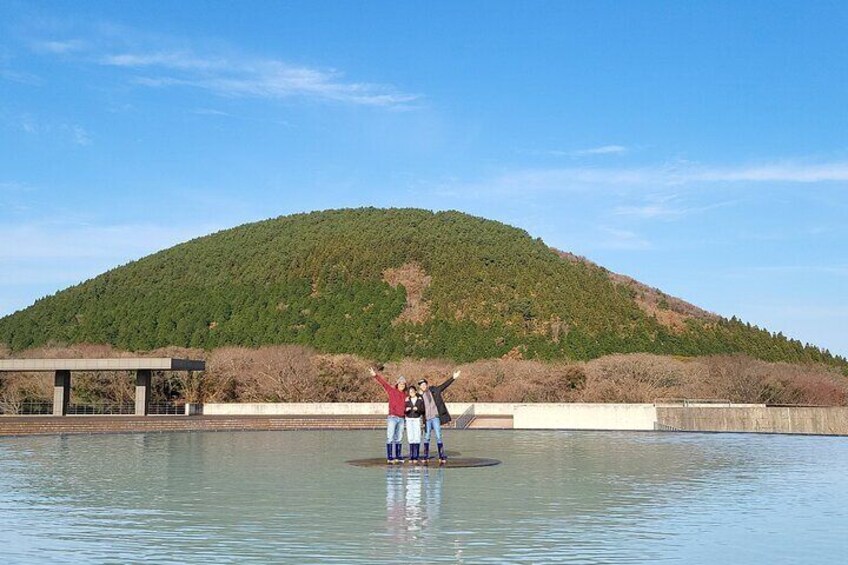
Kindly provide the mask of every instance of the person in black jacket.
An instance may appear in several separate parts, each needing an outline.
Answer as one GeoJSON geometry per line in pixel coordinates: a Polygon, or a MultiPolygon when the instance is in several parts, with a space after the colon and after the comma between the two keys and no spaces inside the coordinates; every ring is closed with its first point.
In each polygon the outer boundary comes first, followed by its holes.
{"type": "Polygon", "coordinates": [[[426,379],[418,381],[425,407],[425,431],[423,440],[424,448],[424,459],[429,460],[430,436],[432,430],[436,438],[440,463],[445,463],[447,459],[442,440],[441,426],[450,422],[451,418],[442,397],[443,392],[460,376],[460,371],[456,370],[451,377],[439,385],[429,385],[426,379]]]}
{"type": "Polygon", "coordinates": [[[407,437],[409,444],[410,462],[418,462],[419,458],[421,437],[422,418],[425,412],[425,407],[423,398],[418,394],[418,390],[414,385],[407,388],[408,395],[405,405],[405,418],[407,437]]]}

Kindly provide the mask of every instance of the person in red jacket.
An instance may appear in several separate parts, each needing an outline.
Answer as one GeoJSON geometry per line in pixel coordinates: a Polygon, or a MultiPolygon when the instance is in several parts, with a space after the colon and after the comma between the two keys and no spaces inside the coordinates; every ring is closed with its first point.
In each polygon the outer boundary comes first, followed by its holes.
{"type": "Polygon", "coordinates": [[[403,462],[402,451],[402,444],[405,419],[406,387],[406,379],[402,376],[398,376],[395,386],[390,385],[373,367],[368,369],[372,377],[383,387],[387,394],[389,405],[389,413],[387,419],[387,426],[386,449],[388,463],[403,462]]]}

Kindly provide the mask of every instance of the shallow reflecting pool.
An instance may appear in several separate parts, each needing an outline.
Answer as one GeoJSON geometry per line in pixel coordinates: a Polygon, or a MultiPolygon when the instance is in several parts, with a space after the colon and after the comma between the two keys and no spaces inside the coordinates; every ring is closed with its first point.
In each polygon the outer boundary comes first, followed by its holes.
{"type": "Polygon", "coordinates": [[[848,439],[821,437],[640,433],[481,431],[446,432],[448,447],[464,456],[493,457],[504,462],[494,467],[459,469],[359,468],[346,465],[345,460],[381,455],[383,432],[315,432],[186,433],[15,438],[0,438],[0,557],[3,563],[68,562],[244,563],[517,562],[641,563],[667,561],[691,563],[842,563],[848,549],[848,439]]]}

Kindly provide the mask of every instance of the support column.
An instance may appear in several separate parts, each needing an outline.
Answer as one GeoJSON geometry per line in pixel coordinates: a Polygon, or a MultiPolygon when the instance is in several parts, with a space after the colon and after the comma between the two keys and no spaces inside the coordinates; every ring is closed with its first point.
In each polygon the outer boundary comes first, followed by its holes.
{"type": "Polygon", "coordinates": [[[67,415],[71,386],[71,375],[69,370],[57,370],[55,373],[54,385],[53,412],[53,416],[63,416],[67,415]]]}
{"type": "Polygon", "coordinates": [[[152,371],[150,370],[137,370],[136,375],[135,415],[144,416],[148,415],[149,402],[152,371]]]}

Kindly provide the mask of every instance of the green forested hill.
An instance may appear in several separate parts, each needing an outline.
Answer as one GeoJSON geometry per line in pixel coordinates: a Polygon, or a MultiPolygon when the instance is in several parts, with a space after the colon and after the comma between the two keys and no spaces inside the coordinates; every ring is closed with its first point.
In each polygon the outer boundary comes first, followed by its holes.
{"type": "Polygon", "coordinates": [[[372,358],[445,357],[461,361],[509,355],[537,358],[588,359],[615,352],[645,352],[687,355],[745,352],[762,359],[842,364],[846,362],[821,350],[736,321],[686,311],[674,312],[664,298],[647,302],[638,287],[586,261],[569,260],[518,228],[456,212],[433,213],[424,210],[367,208],[299,214],[245,225],[187,242],[110,271],[91,280],[40,300],[25,310],[0,319],[0,341],[17,350],[48,343],[107,343],[135,351],[170,345],[212,348],[224,345],[307,344],[324,351],[355,353],[372,358]]]}

